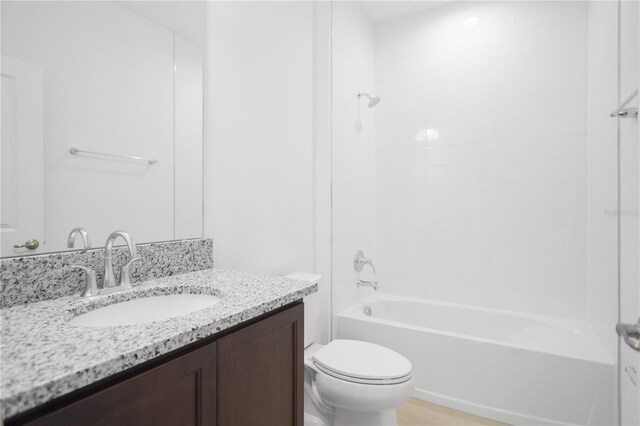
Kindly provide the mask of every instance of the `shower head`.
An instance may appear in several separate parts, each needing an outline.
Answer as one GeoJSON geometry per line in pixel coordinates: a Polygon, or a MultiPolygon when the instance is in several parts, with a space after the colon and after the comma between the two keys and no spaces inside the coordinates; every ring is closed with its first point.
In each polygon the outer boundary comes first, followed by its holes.
{"type": "Polygon", "coordinates": [[[367,103],[368,108],[372,108],[378,104],[381,100],[381,98],[376,96],[377,97],[372,97],[372,96],[368,94],[363,92],[359,92],[357,96],[359,100],[363,96],[369,99],[368,105],[367,103]]]}

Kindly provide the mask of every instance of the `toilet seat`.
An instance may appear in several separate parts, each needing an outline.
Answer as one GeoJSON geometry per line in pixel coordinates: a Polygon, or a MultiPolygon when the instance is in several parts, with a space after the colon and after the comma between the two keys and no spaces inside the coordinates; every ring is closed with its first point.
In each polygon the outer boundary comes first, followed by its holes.
{"type": "Polygon", "coordinates": [[[381,385],[387,385],[398,384],[406,382],[412,379],[412,375],[410,374],[402,377],[390,379],[369,379],[349,376],[340,374],[330,370],[326,369],[319,364],[315,364],[316,368],[322,372],[332,377],[349,382],[354,383],[360,384],[381,385]]]}
{"type": "Polygon", "coordinates": [[[411,363],[403,356],[387,348],[372,343],[352,340],[335,340],[313,354],[312,360],[315,367],[324,373],[335,378],[349,382],[374,385],[389,385],[407,382],[412,379],[411,363]]]}

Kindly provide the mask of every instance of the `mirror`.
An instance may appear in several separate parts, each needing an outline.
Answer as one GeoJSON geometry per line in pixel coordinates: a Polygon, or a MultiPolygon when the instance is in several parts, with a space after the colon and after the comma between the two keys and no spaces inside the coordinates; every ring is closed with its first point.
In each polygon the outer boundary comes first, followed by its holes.
{"type": "MultiPolygon", "coordinates": [[[[93,247],[101,247],[110,233],[118,228],[128,231],[137,243],[203,237],[202,172],[203,65],[204,1],[43,1],[39,2],[1,2],[2,101],[1,166],[1,256],[5,257],[68,250],[68,238],[72,228],[81,227],[88,231],[93,247]]],[[[78,236],[73,249],[83,249],[82,239],[78,236]]]]}

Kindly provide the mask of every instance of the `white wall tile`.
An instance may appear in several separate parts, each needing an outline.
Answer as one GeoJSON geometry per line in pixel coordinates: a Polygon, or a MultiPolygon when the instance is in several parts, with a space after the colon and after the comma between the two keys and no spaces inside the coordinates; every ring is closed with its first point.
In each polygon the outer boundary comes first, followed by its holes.
{"type": "MultiPolygon", "coordinates": [[[[610,106],[617,104],[617,31],[618,10],[616,3],[600,2],[590,2],[588,7],[581,7],[581,2],[576,2],[570,15],[577,17],[567,23],[566,42],[575,42],[588,40],[587,51],[588,86],[586,91],[588,124],[586,137],[588,160],[588,214],[582,219],[588,225],[587,242],[587,315],[611,356],[615,358],[617,351],[617,338],[611,331],[617,322],[618,272],[618,226],[616,217],[606,215],[606,211],[612,211],[617,208],[617,164],[616,123],[608,117],[610,106]],[[588,9],[587,20],[578,17],[584,16],[588,9]],[[588,39],[583,35],[588,32],[588,39]]],[[[567,239],[569,243],[580,245],[584,243],[578,236],[571,237],[574,231],[568,231],[567,239]]]]}
{"type": "MultiPolygon", "coordinates": [[[[414,161],[406,135],[409,121],[402,107],[407,101],[407,81],[405,77],[408,65],[402,46],[394,46],[394,37],[392,28],[386,33],[384,50],[394,57],[391,61],[377,61],[374,52],[374,27],[357,3],[341,2],[333,6],[333,96],[334,100],[333,117],[333,248],[332,252],[333,274],[333,306],[335,314],[369,293],[370,289],[358,289],[355,284],[358,276],[353,267],[353,256],[357,250],[363,250],[366,256],[377,259],[375,226],[378,213],[391,224],[386,232],[388,245],[379,255],[386,256],[422,235],[410,228],[411,222],[399,220],[398,211],[411,214],[402,207],[411,203],[415,197],[412,187],[415,177],[412,168],[403,167],[414,161]],[[360,91],[381,97],[385,100],[375,108],[385,108],[386,116],[376,121],[375,110],[367,108],[365,99],[359,103],[356,94],[360,91]],[[376,211],[376,196],[383,200],[380,211],[376,211]],[[380,151],[376,157],[376,136],[380,151]],[[374,73],[380,81],[375,82],[374,73]],[[376,172],[376,161],[379,166],[376,172]]],[[[403,269],[395,268],[384,272],[397,275],[403,269]]],[[[387,283],[385,290],[391,291],[387,283]]]]}
{"type": "MultiPolygon", "coordinates": [[[[405,252],[415,264],[429,264],[423,279],[416,277],[389,285],[394,293],[413,295],[425,294],[436,299],[579,318],[586,313],[586,258],[587,234],[586,211],[589,173],[587,166],[587,6],[581,2],[478,2],[450,4],[415,16],[395,20],[375,26],[377,87],[384,98],[376,112],[377,190],[377,247],[412,238],[411,232],[420,232],[424,245],[413,246],[413,251],[405,252]],[[474,17],[475,26],[464,26],[468,18],[474,17]],[[392,141],[404,134],[405,144],[392,141]],[[411,214],[403,203],[411,203],[411,214]],[[391,213],[402,205],[402,213],[391,213]],[[395,142],[397,151],[388,153],[395,142]],[[536,293],[538,284],[546,288],[536,293]]],[[[391,256],[378,261],[380,271],[398,270],[391,256]]],[[[594,194],[606,200],[609,186],[596,184],[594,194]]],[[[604,175],[606,169],[597,162],[604,175]]]]}

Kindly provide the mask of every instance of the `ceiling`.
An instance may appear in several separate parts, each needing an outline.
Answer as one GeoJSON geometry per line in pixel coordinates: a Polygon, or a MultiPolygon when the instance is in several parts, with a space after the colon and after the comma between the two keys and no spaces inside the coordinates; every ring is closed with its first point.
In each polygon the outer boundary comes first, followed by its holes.
{"type": "Polygon", "coordinates": [[[176,32],[199,44],[203,43],[205,19],[204,17],[205,11],[205,1],[176,0],[172,1],[116,1],[117,4],[134,12],[157,24],[176,32]]]}
{"type": "MultiPolygon", "coordinates": [[[[116,0],[117,3],[154,22],[169,28],[198,43],[202,42],[204,30],[204,15],[205,1],[176,0],[170,1],[121,1],[116,0]]],[[[414,1],[396,0],[357,0],[363,10],[373,23],[377,24],[427,10],[449,3],[455,0],[418,0],[414,1]]]]}
{"type": "Polygon", "coordinates": [[[387,0],[385,1],[359,1],[360,5],[365,12],[374,23],[379,23],[399,18],[408,15],[437,7],[452,1],[433,1],[429,0],[415,1],[399,1],[387,0]]]}

